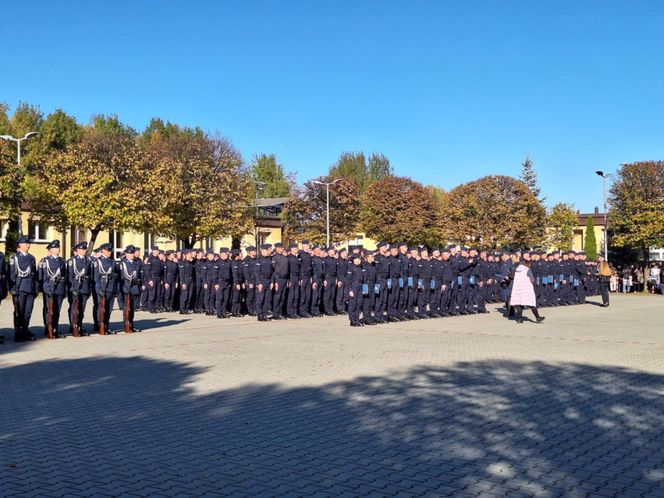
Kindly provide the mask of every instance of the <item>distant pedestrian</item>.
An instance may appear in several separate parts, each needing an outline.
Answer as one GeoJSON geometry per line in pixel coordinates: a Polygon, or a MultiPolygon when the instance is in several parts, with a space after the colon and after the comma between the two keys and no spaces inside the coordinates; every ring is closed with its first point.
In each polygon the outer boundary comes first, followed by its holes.
{"type": "Polygon", "coordinates": [[[598,268],[599,286],[603,304],[604,308],[609,306],[609,284],[612,277],[612,273],[608,263],[605,260],[603,255],[599,255],[598,260],[598,268]]]}

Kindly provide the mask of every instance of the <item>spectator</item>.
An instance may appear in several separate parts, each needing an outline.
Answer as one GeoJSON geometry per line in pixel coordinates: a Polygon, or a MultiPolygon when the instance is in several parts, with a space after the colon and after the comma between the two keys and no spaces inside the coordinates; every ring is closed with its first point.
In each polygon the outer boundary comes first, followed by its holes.
{"type": "Polygon", "coordinates": [[[603,255],[599,255],[598,260],[598,271],[599,283],[600,291],[604,307],[609,307],[609,281],[611,277],[611,270],[608,263],[605,260],[603,255]]]}
{"type": "Polygon", "coordinates": [[[616,270],[613,267],[610,282],[610,291],[614,293],[618,291],[619,282],[619,278],[616,270]]]}
{"type": "Polygon", "coordinates": [[[545,319],[538,312],[536,304],[536,297],[534,287],[535,279],[532,272],[529,267],[530,261],[522,260],[518,265],[514,273],[510,298],[510,306],[514,307],[516,314],[516,319],[517,323],[523,323],[523,311],[524,307],[531,309],[536,319],[537,323],[541,323],[545,319]]]}

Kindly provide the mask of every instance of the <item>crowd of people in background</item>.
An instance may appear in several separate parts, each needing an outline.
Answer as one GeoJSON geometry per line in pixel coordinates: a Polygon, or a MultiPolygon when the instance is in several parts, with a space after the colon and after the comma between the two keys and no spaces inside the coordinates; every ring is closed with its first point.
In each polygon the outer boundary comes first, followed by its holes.
{"type": "Polygon", "coordinates": [[[504,303],[504,314],[522,324],[524,308],[532,309],[538,323],[544,319],[538,315],[538,308],[584,304],[587,296],[602,295],[603,304],[608,307],[611,270],[601,256],[598,262],[587,261],[584,252],[498,251],[455,245],[436,247],[410,246],[405,243],[379,242],[375,251],[356,246],[341,247],[314,245],[305,240],[300,244],[266,244],[241,250],[221,247],[217,252],[212,249],[161,250],[157,245],[140,258],[140,247],[126,246],[119,262],[113,258],[114,248],[109,244],[99,245],[89,257],[87,242],[76,244],[68,261],[60,256],[60,243],[56,240],[46,246],[49,254],[38,263],[30,253],[30,239],[24,236],[19,239],[17,252],[10,259],[7,273],[2,267],[1,278],[12,295],[16,341],[35,340],[29,327],[34,301],[39,292],[44,293],[43,318],[45,334],[49,338],[118,333],[111,329],[110,318],[116,301],[123,314],[124,333],[140,332],[134,325],[135,310],[157,313],[203,314],[221,319],[250,315],[261,321],[309,318],[345,314],[353,327],[403,321],[487,313],[487,303],[504,303]],[[92,331],[83,325],[88,299],[93,300],[92,331]],[[69,320],[68,332],[59,324],[65,303],[69,320]]]}

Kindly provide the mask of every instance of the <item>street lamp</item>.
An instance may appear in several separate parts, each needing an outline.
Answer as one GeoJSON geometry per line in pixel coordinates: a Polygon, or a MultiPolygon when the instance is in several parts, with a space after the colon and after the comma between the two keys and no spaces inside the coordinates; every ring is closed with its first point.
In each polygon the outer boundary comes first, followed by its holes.
{"type": "Polygon", "coordinates": [[[607,264],[609,260],[608,253],[608,228],[607,205],[606,182],[607,177],[608,179],[614,176],[611,174],[605,173],[601,170],[597,170],[596,173],[598,176],[602,177],[603,181],[603,192],[604,214],[604,257],[607,264]]]}
{"type": "Polygon", "coordinates": [[[331,245],[330,244],[330,196],[329,189],[331,185],[338,183],[342,179],[338,178],[331,182],[324,182],[317,180],[312,181],[315,184],[322,185],[326,187],[326,202],[327,220],[326,224],[327,242],[327,246],[331,245]]]}
{"type": "MultiPolygon", "coordinates": [[[[19,181],[21,173],[20,171],[21,163],[21,142],[39,133],[32,131],[25,134],[25,136],[21,138],[16,138],[12,136],[8,135],[0,135],[0,139],[11,141],[17,142],[17,161],[19,169],[19,181]]],[[[20,204],[19,200],[18,212],[19,211],[17,222],[17,226],[18,234],[22,235],[21,219],[20,204]]]]}
{"type": "Polygon", "coordinates": [[[266,186],[266,182],[255,181],[255,244],[258,249],[259,243],[258,220],[258,206],[259,194],[260,190],[266,186]]]}

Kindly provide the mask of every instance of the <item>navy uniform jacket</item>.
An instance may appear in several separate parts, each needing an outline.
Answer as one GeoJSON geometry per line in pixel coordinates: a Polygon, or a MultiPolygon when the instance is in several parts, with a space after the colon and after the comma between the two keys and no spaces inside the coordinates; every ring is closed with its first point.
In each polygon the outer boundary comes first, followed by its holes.
{"type": "Polygon", "coordinates": [[[226,285],[231,283],[233,280],[232,263],[233,262],[229,259],[224,260],[220,259],[216,262],[217,270],[217,278],[215,283],[222,283],[226,285]]]}
{"type": "Polygon", "coordinates": [[[271,258],[262,256],[257,259],[254,268],[254,272],[256,284],[261,283],[267,283],[264,281],[271,281],[273,274],[273,264],[271,258]]]}
{"type": "Polygon", "coordinates": [[[311,259],[312,271],[312,275],[315,280],[322,280],[324,273],[324,262],[322,258],[318,256],[313,256],[311,259]]]}
{"type": "Polygon", "coordinates": [[[97,294],[116,294],[118,290],[118,270],[116,262],[112,258],[107,258],[102,255],[98,258],[95,266],[94,267],[94,275],[95,287],[97,294]]]}
{"type": "Polygon", "coordinates": [[[388,268],[389,272],[388,275],[390,279],[397,279],[401,277],[401,266],[399,258],[396,256],[388,256],[388,268]]]}
{"type": "Polygon", "coordinates": [[[150,256],[145,266],[149,265],[146,271],[148,279],[152,280],[157,282],[161,280],[164,274],[164,264],[159,257],[154,256],[150,256]]]}
{"type": "Polygon", "coordinates": [[[231,271],[232,281],[234,285],[238,285],[244,283],[243,261],[235,259],[231,261],[231,271]]]}
{"type": "Polygon", "coordinates": [[[274,277],[282,279],[288,279],[288,272],[289,268],[288,259],[285,255],[276,253],[272,257],[272,261],[274,268],[274,277]]]}
{"type": "Polygon", "coordinates": [[[132,261],[124,257],[120,263],[121,289],[123,294],[139,295],[141,292],[141,265],[140,260],[136,258],[132,261]]]}
{"type": "Polygon", "coordinates": [[[326,280],[331,280],[336,278],[338,274],[337,265],[337,261],[333,256],[328,256],[323,259],[323,275],[326,280]]]}
{"type": "Polygon", "coordinates": [[[389,278],[390,265],[390,261],[389,257],[378,253],[375,257],[376,274],[377,278],[379,278],[384,280],[389,278]]]}
{"type": "Polygon", "coordinates": [[[456,276],[454,267],[451,259],[446,260],[442,259],[441,262],[441,279],[442,285],[450,286],[454,280],[456,276]]]}
{"type": "Polygon", "coordinates": [[[186,285],[190,288],[193,285],[195,273],[194,272],[194,266],[193,262],[185,259],[180,261],[178,265],[178,275],[180,284],[186,285]]]}
{"type": "Polygon", "coordinates": [[[9,283],[11,294],[22,292],[37,295],[37,281],[38,275],[36,261],[33,255],[19,251],[10,258],[9,283]]]}
{"type": "Polygon", "coordinates": [[[67,264],[68,272],[68,280],[69,290],[74,293],[81,294],[91,294],[91,277],[92,269],[90,257],[86,256],[81,257],[77,255],[69,259],[67,264]]]}
{"type": "Polygon", "coordinates": [[[347,268],[346,273],[346,278],[345,282],[348,290],[352,290],[355,292],[361,292],[362,284],[366,283],[366,272],[361,265],[356,265],[351,263],[347,268]]]}
{"type": "Polygon", "coordinates": [[[363,260],[362,265],[361,265],[365,272],[365,281],[369,286],[369,291],[370,293],[374,292],[373,286],[375,285],[377,277],[377,267],[373,264],[363,260]]]}
{"type": "MultiPolygon", "coordinates": [[[[421,278],[420,274],[422,267],[422,261],[412,257],[409,261],[408,270],[408,279],[412,279],[410,285],[412,287],[417,287],[418,279],[421,278]]],[[[405,283],[408,285],[408,282],[405,283]]]]}
{"type": "Polygon", "coordinates": [[[178,261],[167,261],[163,264],[164,272],[164,281],[170,284],[174,284],[177,280],[178,272],[178,261]]]}
{"type": "Polygon", "coordinates": [[[427,259],[421,259],[419,262],[419,269],[420,267],[419,274],[421,279],[428,281],[432,278],[433,274],[433,260],[427,259]]]}
{"type": "Polygon", "coordinates": [[[47,295],[55,295],[62,296],[66,294],[67,272],[66,264],[63,258],[49,255],[40,261],[38,272],[38,277],[42,291],[47,295]]]}
{"type": "Polygon", "coordinates": [[[336,261],[337,269],[337,278],[344,281],[347,280],[347,269],[353,263],[340,257],[334,261],[336,261]]]}
{"type": "Polygon", "coordinates": [[[299,257],[291,254],[287,255],[288,265],[288,272],[291,279],[295,279],[299,280],[301,276],[301,272],[300,261],[299,257]]]}
{"type": "Polygon", "coordinates": [[[206,279],[207,263],[207,259],[197,259],[194,265],[196,281],[200,284],[205,283],[206,279]]]}
{"type": "Polygon", "coordinates": [[[311,277],[313,273],[312,262],[312,257],[307,251],[300,250],[298,255],[300,262],[300,269],[302,277],[307,278],[311,277]]]}
{"type": "Polygon", "coordinates": [[[400,277],[406,281],[409,275],[410,259],[404,254],[400,253],[397,257],[399,262],[400,273],[400,277]]]}
{"type": "Polygon", "coordinates": [[[256,258],[251,257],[247,255],[242,261],[242,268],[243,278],[246,283],[251,284],[255,284],[256,280],[255,274],[255,270],[256,258]]]}

